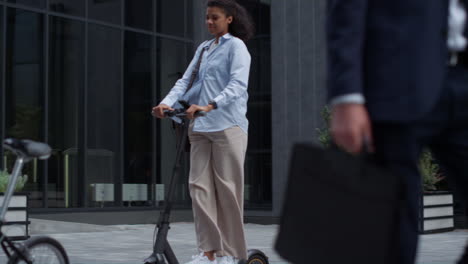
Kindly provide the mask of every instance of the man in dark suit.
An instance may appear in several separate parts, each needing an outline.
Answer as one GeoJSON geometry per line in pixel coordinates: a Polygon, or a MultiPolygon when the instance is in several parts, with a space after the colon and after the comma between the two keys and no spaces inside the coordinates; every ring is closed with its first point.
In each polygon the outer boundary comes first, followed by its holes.
{"type": "MultiPolygon", "coordinates": [[[[418,204],[421,193],[421,180],[417,165],[422,148],[428,146],[447,173],[448,178],[457,187],[464,198],[468,198],[468,89],[467,0],[329,0],[328,41],[329,71],[329,97],[332,108],[331,132],[335,143],[351,153],[359,153],[366,140],[380,162],[405,181],[405,206],[401,210],[399,237],[399,264],[414,263],[418,237],[418,204]]],[[[459,263],[468,263],[467,253],[459,263]]]]}

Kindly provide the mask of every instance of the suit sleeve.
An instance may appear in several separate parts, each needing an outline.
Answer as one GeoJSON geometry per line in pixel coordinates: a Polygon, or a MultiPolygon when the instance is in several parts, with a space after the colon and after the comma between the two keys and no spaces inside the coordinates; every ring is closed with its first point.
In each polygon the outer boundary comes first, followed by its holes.
{"type": "Polygon", "coordinates": [[[328,81],[328,100],[350,94],[363,94],[363,57],[364,43],[366,35],[366,26],[368,3],[369,0],[329,0],[328,5],[327,29],[328,81]]]}

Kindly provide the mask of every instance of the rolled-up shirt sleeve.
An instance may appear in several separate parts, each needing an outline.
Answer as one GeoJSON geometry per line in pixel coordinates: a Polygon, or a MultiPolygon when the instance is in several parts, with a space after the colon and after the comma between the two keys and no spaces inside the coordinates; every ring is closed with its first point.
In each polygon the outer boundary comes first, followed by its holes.
{"type": "Polygon", "coordinates": [[[182,78],[178,80],[170,91],[166,96],[160,103],[160,104],[164,104],[169,106],[173,106],[175,102],[184,95],[186,91],[191,78],[192,73],[198,61],[201,51],[205,44],[205,42],[203,42],[197,49],[197,50],[191,62],[185,72],[182,78]]]}
{"type": "Polygon", "coordinates": [[[334,107],[333,106],[341,104],[363,104],[365,103],[365,99],[363,95],[359,93],[350,93],[352,94],[347,94],[335,97],[330,100],[330,106],[334,107]]]}
{"type": "Polygon", "coordinates": [[[250,68],[251,57],[245,45],[241,40],[238,40],[234,43],[232,52],[230,55],[231,64],[230,62],[230,78],[228,83],[226,87],[222,90],[220,94],[213,99],[219,109],[228,104],[229,104],[247,92],[250,68]]]}

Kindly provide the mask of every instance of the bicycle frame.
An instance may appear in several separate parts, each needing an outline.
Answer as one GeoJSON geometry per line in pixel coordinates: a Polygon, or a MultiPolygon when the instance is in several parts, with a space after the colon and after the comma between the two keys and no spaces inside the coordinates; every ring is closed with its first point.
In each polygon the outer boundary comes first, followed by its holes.
{"type": "Polygon", "coordinates": [[[4,194],[4,198],[0,213],[0,223],[2,223],[5,221],[5,217],[8,209],[8,206],[10,202],[13,195],[16,183],[19,176],[26,161],[26,157],[17,156],[17,157],[12,174],[11,174],[6,192],[4,194]]]}
{"type": "MultiPolygon", "coordinates": [[[[29,264],[33,264],[33,263],[29,254],[29,253],[25,247],[20,243],[15,243],[10,240],[4,233],[0,231],[0,242],[2,249],[7,257],[8,258],[12,258],[10,257],[14,254],[11,253],[16,253],[21,259],[25,261],[29,264]]],[[[2,226],[1,224],[0,227],[2,226]]]]}
{"type": "Polygon", "coordinates": [[[6,192],[4,194],[4,198],[2,206],[0,212],[0,243],[3,250],[8,258],[11,258],[12,252],[17,254],[25,261],[29,264],[33,264],[30,256],[24,246],[20,243],[13,243],[11,239],[2,232],[1,228],[5,220],[6,214],[8,210],[8,206],[12,198],[17,180],[21,172],[24,165],[30,159],[23,157],[20,153],[16,153],[17,157],[15,163],[14,168],[9,180],[6,192]]]}

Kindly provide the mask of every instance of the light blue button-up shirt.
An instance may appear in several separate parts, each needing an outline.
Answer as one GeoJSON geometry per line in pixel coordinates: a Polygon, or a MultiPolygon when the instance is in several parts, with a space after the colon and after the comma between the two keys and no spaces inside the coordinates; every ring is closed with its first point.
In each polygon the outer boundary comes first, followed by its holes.
{"type": "Polygon", "coordinates": [[[215,39],[209,40],[204,42],[198,47],[193,59],[187,69],[182,78],[178,80],[168,94],[160,103],[170,106],[174,106],[179,99],[187,100],[190,104],[195,104],[203,106],[212,100],[216,102],[218,108],[208,112],[206,116],[195,118],[193,131],[202,132],[210,132],[221,131],[234,126],[239,126],[246,134],[248,130],[248,121],[246,117],[248,96],[247,89],[249,76],[251,57],[245,44],[242,40],[228,33],[219,38],[219,43],[216,48],[208,50],[215,39]],[[206,49],[203,55],[199,73],[191,89],[185,94],[186,90],[202,49],[206,49]]]}

